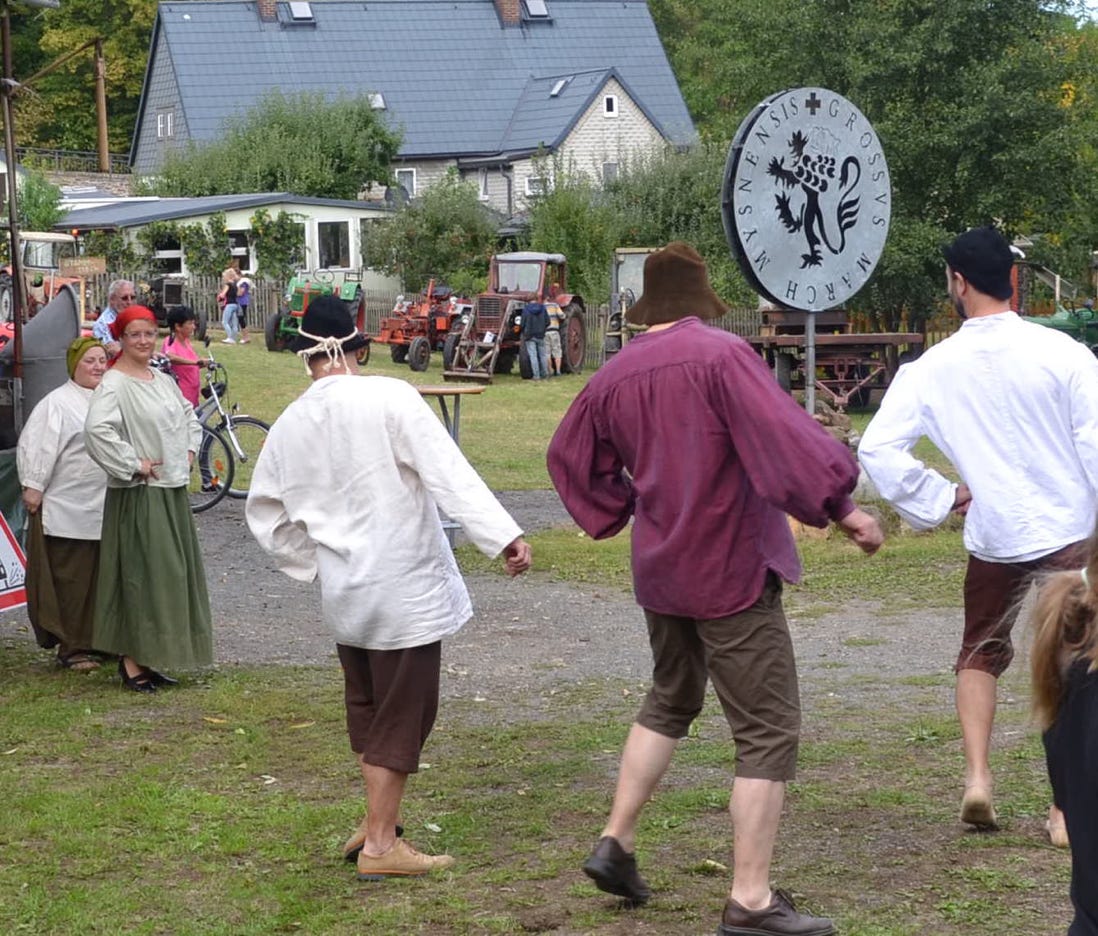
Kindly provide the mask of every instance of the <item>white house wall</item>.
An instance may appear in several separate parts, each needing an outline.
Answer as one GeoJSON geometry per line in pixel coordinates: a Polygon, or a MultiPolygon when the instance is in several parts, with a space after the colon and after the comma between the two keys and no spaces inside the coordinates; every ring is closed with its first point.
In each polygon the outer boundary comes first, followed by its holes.
{"type": "MultiPolygon", "coordinates": [[[[319,251],[318,225],[325,222],[345,222],[349,224],[350,240],[350,264],[345,267],[329,267],[335,272],[357,271],[362,268],[361,220],[366,219],[385,219],[390,217],[389,212],[377,209],[286,204],[261,206],[274,218],[282,211],[292,215],[300,215],[305,229],[305,246],[306,268],[310,271],[315,270],[319,251]]],[[[252,217],[258,209],[253,207],[224,211],[225,226],[228,231],[250,231],[252,217]]],[[[399,290],[399,282],[370,271],[367,276],[368,288],[399,290]]],[[[206,225],[213,214],[201,214],[172,220],[179,225],[206,225]]],[[[124,231],[129,242],[137,247],[136,237],[139,227],[132,227],[124,231]]],[[[247,265],[242,263],[242,268],[253,269],[255,264],[254,251],[247,265]]],[[[188,274],[184,260],[182,272],[188,274]]]]}

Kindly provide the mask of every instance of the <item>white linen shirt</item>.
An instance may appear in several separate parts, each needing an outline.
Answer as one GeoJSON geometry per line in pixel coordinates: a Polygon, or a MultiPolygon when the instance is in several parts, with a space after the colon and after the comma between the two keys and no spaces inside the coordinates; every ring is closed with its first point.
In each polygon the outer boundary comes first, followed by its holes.
{"type": "Polygon", "coordinates": [[[900,369],[858,446],[860,463],[881,494],[917,530],[941,524],[952,508],[956,486],[910,453],[919,438],[926,435],[954,465],[973,495],[965,520],[964,541],[969,553],[991,562],[1025,561],[1039,558],[1087,537],[1094,530],[1098,503],[1098,360],[1084,345],[1051,328],[1025,321],[1012,311],[966,320],[959,331],[900,369]]]}
{"type": "Polygon", "coordinates": [[[84,442],[84,424],[93,391],[70,380],[43,398],[33,409],[20,434],[17,449],[17,466],[20,482],[24,487],[44,492],[41,509],[44,533],[50,536],[81,540],[100,540],[107,475],[89,456],[84,442]]]}
{"type": "Polygon", "coordinates": [[[319,379],[283,412],[271,429],[255,467],[246,506],[247,523],[260,546],[274,557],[280,570],[301,582],[320,578],[323,618],[339,643],[366,649],[391,650],[427,645],[455,632],[472,616],[471,602],[439,519],[439,508],[460,524],[473,543],[487,556],[497,555],[522,532],[472,468],[417,390],[405,381],[387,377],[338,375],[319,379]]]}
{"type": "Polygon", "coordinates": [[[85,426],[85,440],[90,456],[108,473],[108,487],[131,487],[143,484],[157,487],[174,488],[187,486],[190,475],[188,452],[198,453],[202,431],[192,406],[183,397],[174,379],[156,370],[149,370],[152,380],[145,380],[110,369],[92,395],[85,426]],[[145,479],[136,475],[143,457],[161,462],[157,469],[158,477],[145,479]]]}

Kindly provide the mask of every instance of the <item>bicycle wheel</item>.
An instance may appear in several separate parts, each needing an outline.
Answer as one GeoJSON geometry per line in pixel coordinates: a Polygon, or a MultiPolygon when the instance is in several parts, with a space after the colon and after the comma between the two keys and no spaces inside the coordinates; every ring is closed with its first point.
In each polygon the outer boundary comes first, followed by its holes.
{"type": "Polygon", "coordinates": [[[269,431],[269,425],[261,420],[250,416],[231,416],[228,424],[222,430],[223,435],[227,436],[233,452],[234,460],[234,471],[232,484],[227,493],[232,498],[241,499],[247,496],[256,462],[261,452],[269,431]]]}
{"type": "Polygon", "coordinates": [[[204,425],[199,450],[191,466],[188,488],[189,499],[192,512],[199,513],[212,507],[225,497],[233,480],[234,460],[228,444],[220,433],[204,425]]]}

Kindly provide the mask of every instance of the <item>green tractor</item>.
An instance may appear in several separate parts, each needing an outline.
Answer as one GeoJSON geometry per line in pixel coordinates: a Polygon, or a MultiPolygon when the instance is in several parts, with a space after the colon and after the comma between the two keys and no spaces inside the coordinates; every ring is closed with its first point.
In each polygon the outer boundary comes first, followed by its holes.
{"type": "MultiPolygon", "coordinates": [[[[280,352],[287,348],[291,339],[298,335],[302,317],[310,302],[316,297],[335,294],[346,304],[358,331],[365,332],[366,328],[365,296],[360,279],[352,274],[344,274],[342,283],[336,283],[334,274],[324,270],[308,274],[299,274],[292,279],[287,287],[285,305],[282,311],[273,313],[268,317],[264,331],[267,351],[280,352]]],[[[368,360],[370,344],[356,352],[357,363],[364,364],[368,360]]]]}
{"type": "Polygon", "coordinates": [[[1098,314],[1093,307],[1093,301],[1088,299],[1082,307],[1065,306],[1058,303],[1055,312],[1048,316],[1023,316],[1024,320],[1056,329],[1085,344],[1098,356],[1098,314]]]}

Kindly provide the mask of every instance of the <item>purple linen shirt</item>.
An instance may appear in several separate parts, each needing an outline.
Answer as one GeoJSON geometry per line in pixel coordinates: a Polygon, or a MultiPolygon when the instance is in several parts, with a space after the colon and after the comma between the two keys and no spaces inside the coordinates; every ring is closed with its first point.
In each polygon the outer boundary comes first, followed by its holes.
{"type": "Polygon", "coordinates": [[[578,525],[593,538],[613,537],[633,516],[632,561],[635,596],[642,607],[658,613],[704,619],[728,616],[752,605],[761,595],[768,569],[793,583],[800,578],[800,564],[785,513],[819,528],[855,509],[850,496],[858,478],[855,460],[845,446],[833,439],[779,387],[760,357],[743,339],[688,316],[664,331],[639,335],[594,375],[565,415],[550,444],[547,457],[549,473],[564,504],[578,525]]]}

